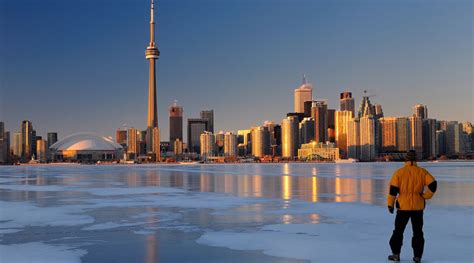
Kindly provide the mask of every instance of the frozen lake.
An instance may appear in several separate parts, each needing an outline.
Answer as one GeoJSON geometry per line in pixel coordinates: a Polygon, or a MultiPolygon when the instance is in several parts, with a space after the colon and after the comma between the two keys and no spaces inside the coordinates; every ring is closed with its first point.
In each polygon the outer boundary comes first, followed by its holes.
{"type": "MultiPolygon", "coordinates": [[[[388,243],[395,217],[387,212],[386,201],[389,180],[392,174],[403,163],[357,163],[353,164],[262,164],[204,165],[64,166],[32,166],[0,167],[0,262],[225,262],[385,262],[390,250],[388,243]]],[[[426,203],[424,230],[426,240],[424,262],[474,262],[474,163],[455,162],[449,163],[420,163],[438,179],[438,193],[426,203]]],[[[411,260],[411,227],[407,226],[401,260],[411,260]]]]}

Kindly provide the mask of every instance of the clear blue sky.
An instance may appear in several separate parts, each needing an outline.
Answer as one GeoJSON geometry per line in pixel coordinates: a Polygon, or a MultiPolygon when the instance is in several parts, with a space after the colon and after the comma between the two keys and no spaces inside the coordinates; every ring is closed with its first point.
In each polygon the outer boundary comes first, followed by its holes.
{"type": "MultiPolygon", "coordinates": [[[[184,106],[185,118],[198,116],[201,109],[214,108],[216,130],[238,130],[261,124],[266,120],[280,121],[293,107],[293,90],[300,84],[302,74],[306,73],[314,88],[313,96],[329,100],[330,108],[338,108],[338,93],[344,90],[353,91],[358,106],[364,88],[376,95],[371,101],[382,104],[386,116],[409,115],[415,103],[427,103],[430,117],[446,120],[473,121],[473,2],[469,0],[422,1],[348,0],[325,1],[309,0],[164,0],[157,3],[157,40],[161,53],[157,66],[159,123],[164,141],[168,139],[168,107],[175,98],[184,106]]],[[[6,122],[7,130],[18,131],[22,119],[31,119],[40,136],[49,131],[58,131],[61,137],[78,131],[91,131],[110,137],[123,123],[144,129],[146,124],[148,65],[143,53],[148,42],[149,0],[20,0],[0,0],[0,82],[0,119],[6,122]]]]}

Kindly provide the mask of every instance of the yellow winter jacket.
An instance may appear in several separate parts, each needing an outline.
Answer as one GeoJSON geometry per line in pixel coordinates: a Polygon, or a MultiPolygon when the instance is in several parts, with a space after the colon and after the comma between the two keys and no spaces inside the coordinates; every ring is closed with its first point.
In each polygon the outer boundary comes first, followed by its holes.
{"type": "Polygon", "coordinates": [[[423,210],[425,207],[425,199],[430,199],[436,191],[437,183],[434,177],[426,170],[420,167],[415,162],[407,161],[404,166],[396,171],[393,175],[390,182],[390,189],[387,201],[387,205],[392,208],[396,200],[396,206],[398,210],[423,210]]]}

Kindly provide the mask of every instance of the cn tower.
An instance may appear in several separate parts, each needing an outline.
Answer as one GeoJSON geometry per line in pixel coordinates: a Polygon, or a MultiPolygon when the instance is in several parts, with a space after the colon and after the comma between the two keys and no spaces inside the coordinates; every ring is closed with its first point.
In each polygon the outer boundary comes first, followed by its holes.
{"type": "Polygon", "coordinates": [[[149,60],[149,72],[148,95],[148,111],[147,128],[146,145],[148,154],[153,154],[154,159],[158,161],[160,160],[160,140],[157,116],[156,86],[155,65],[160,53],[155,43],[154,35],[155,31],[154,14],[154,0],[151,0],[150,32],[150,42],[145,52],[146,59],[149,60]]]}

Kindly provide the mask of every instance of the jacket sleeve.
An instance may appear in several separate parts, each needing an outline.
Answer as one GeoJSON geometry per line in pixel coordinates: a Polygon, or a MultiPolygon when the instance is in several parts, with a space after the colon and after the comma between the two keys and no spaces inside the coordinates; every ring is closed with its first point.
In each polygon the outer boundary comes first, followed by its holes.
{"type": "Polygon", "coordinates": [[[422,194],[422,197],[425,199],[431,199],[436,191],[437,189],[437,182],[433,176],[427,171],[424,172],[426,172],[424,178],[424,185],[427,186],[427,190],[422,194]]]}
{"type": "Polygon", "coordinates": [[[396,171],[395,173],[392,177],[390,182],[390,186],[389,193],[387,199],[387,205],[393,207],[395,202],[395,200],[399,192],[399,185],[398,174],[396,171]]]}

